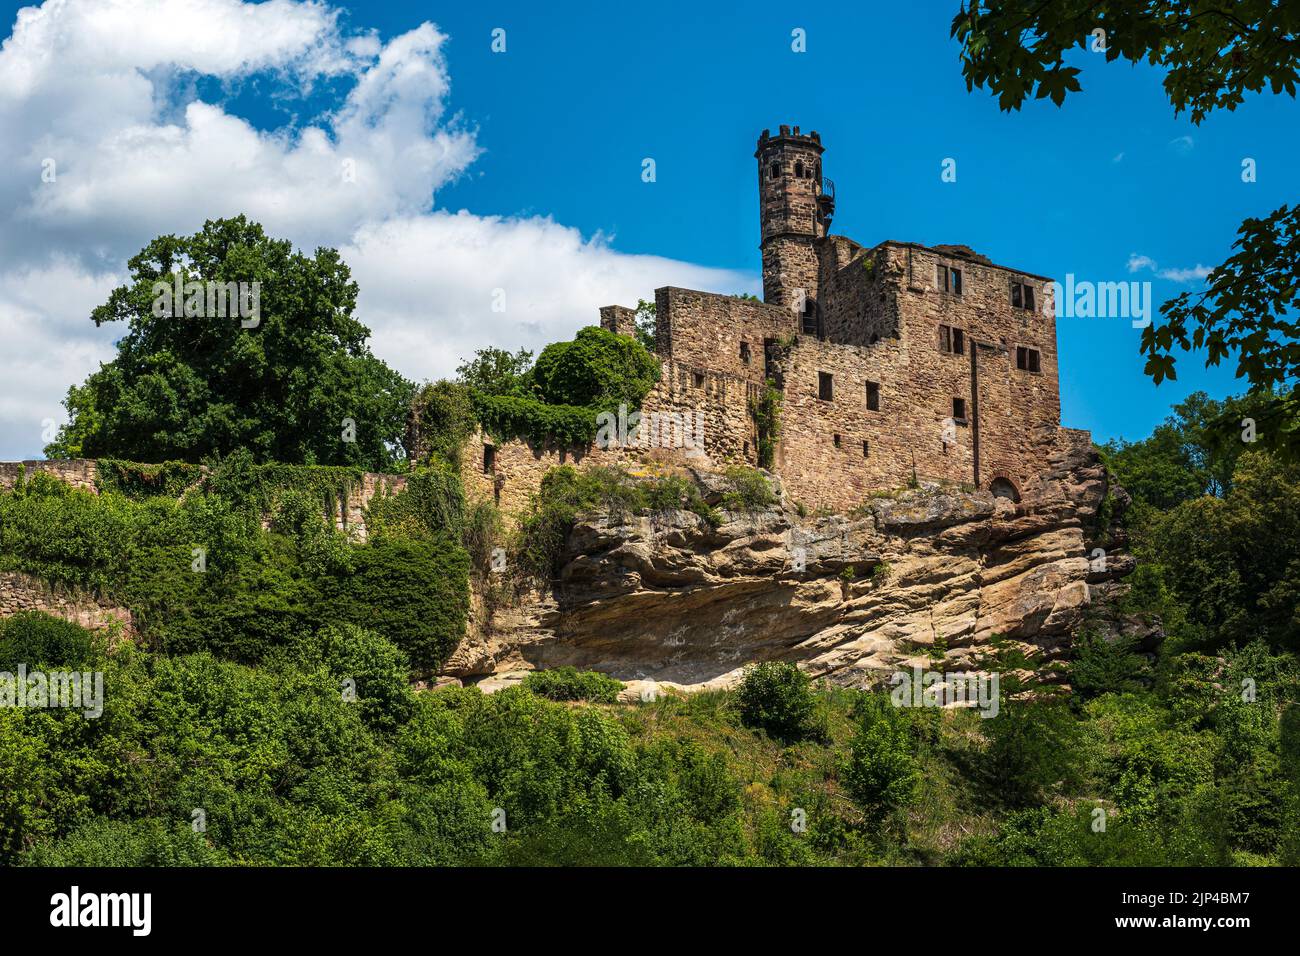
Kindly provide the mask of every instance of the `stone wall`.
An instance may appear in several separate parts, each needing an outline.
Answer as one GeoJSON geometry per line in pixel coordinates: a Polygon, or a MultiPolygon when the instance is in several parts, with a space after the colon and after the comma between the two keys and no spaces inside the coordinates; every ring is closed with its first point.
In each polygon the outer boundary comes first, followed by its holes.
{"type": "Polygon", "coordinates": [[[96,492],[97,464],[94,460],[82,459],[70,460],[31,460],[20,462],[0,462],[0,489],[6,490],[13,489],[21,472],[29,479],[37,472],[47,473],[77,488],[96,492]]]}
{"type": "Polygon", "coordinates": [[[131,611],[87,594],[51,586],[35,577],[17,572],[0,572],[0,619],[24,611],[41,611],[77,624],[90,630],[121,628],[123,636],[132,636],[135,632],[131,611]]]}
{"type": "MultiPolygon", "coordinates": [[[[563,465],[624,466],[635,470],[644,466],[718,466],[731,462],[757,463],[757,436],[749,405],[761,388],[748,378],[674,361],[662,361],[660,380],[642,403],[638,442],[627,447],[583,447],[539,446],[516,438],[501,443],[480,431],[462,447],[461,474],[467,500],[493,500],[508,516],[517,516],[526,508],[547,470],[563,465]],[[703,448],[697,445],[702,434],[703,448]]],[[[630,426],[624,437],[631,438],[630,426]]]]}
{"type": "Polygon", "coordinates": [[[711,370],[762,385],[765,377],[764,342],[787,340],[799,330],[799,316],[789,309],[731,296],[667,287],[656,290],[657,351],[661,358],[700,370],[711,370]],[[742,353],[742,343],[747,346],[748,362],[742,353]]]}

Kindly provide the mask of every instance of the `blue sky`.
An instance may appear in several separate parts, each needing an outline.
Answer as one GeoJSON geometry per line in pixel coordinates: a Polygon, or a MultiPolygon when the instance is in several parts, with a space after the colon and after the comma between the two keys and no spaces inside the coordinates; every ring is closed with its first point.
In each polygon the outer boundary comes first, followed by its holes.
{"type": "MultiPolygon", "coordinates": [[[[968,244],[995,261],[1044,275],[1104,281],[1151,280],[1157,303],[1201,284],[1159,276],[1223,261],[1240,221],[1296,199],[1297,104],[1289,98],[1253,96],[1235,113],[1214,114],[1198,128],[1172,114],[1157,71],[1078,52],[1084,90],[1058,108],[1043,100],[1006,115],[986,91],[967,92],[948,25],[958,4],[928,1],[904,4],[811,5],[794,13],[790,4],[406,4],[333,6],[337,19],[307,25],[312,64],[302,68],[302,50],[272,49],[253,66],[216,62],[204,47],[183,62],[113,62],[103,75],[132,68],[153,85],[155,133],[172,123],[194,137],[200,124],[185,106],[202,100],[263,138],[258,162],[300,169],[279,147],[320,123],[343,151],[343,124],[321,123],[374,68],[372,44],[404,59],[357,125],[381,129],[383,174],[370,199],[327,216],[266,166],[243,193],[187,152],[157,177],[192,175],[173,190],[190,196],[172,218],[120,212],[136,194],[101,162],[113,131],[71,138],[74,163],[97,164],[91,199],[65,200],[47,217],[51,262],[73,256],[97,301],[119,262],[159,231],[182,231],[211,214],[263,208],[279,232],[304,245],[323,240],[354,251],[376,352],[411,375],[442,374],[472,344],[539,344],[594,321],[600,297],[616,294],[629,304],[666,280],[734,291],[758,288],[758,228],[753,151],[758,131],[785,123],[820,131],[839,200],[834,229],[868,245],[887,239],[968,244]],[[475,312],[481,290],[427,290],[402,302],[399,289],[422,280],[425,264],[454,262],[447,285],[482,271],[519,276],[520,306],[504,326],[475,312]],[[411,53],[397,42],[428,21],[439,39],[411,53]],[[409,93],[400,66],[433,66],[419,95],[409,93]],[[575,270],[563,292],[526,276],[530,259],[556,283],[575,270]],[[1257,161],[1258,182],[1241,182],[1242,158],[1257,161]],[[957,182],[941,182],[941,162],[957,160],[957,182]],[[492,29],[506,30],[506,53],[491,52],[492,29]],[[807,53],[790,50],[794,28],[806,30],[807,53]],[[427,115],[408,128],[404,96],[427,115]],[[409,275],[379,254],[400,247],[409,275]],[[641,182],[645,157],[656,162],[657,182],[641,182]],[[407,156],[400,141],[408,133],[422,148],[407,156]],[[1156,264],[1130,273],[1135,254],[1156,264]],[[572,260],[548,258],[560,245],[572,251],[572,260]]],[[[1096,439],[1143,437],[1195,388],[1220,396],[1239,390],[1230,368],[1207,372],[1196,357],[1180,359],[1178,381],[1154,387],[1142,373],[1137,331],[1124,319],[1062,319],[1059,324],[1063,424],[1092,430],[1096,439]]],[[[55,373],[80,377],[107,346],[98,340],[55,373]]],[[[33,220],[30,186],[8,208],[10,224],[33,220]]],[[[93,44],[90,28],[61,14],[57,30],[93,44]]],[[[51,398],[44,393],[20,415],[41,417],[51,398]]],[[[49,105],[17,116],[31,126],[43,122],[49,105]]],[[[71,301],[60,328],[85,320],[71,301]]],[[[26,437],[0,443],[0,449],[34,449],[26,437]]]]}

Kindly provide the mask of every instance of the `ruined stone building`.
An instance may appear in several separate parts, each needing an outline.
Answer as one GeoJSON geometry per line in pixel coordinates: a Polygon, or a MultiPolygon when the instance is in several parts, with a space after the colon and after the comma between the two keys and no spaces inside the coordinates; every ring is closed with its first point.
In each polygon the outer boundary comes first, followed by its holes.
{"type": "MultiPolygon", "coordinates": [[[[821,137],[782,125],[776,135],[763,130],[756,151],[764,301],[671,287],[657,289],[655,350],[663,366],[662,380],[642,405],[645,415],[704,415],[704,449],[711,464],[759,463],[758,401],[770,387],[780,392],[779,435],[771,465],[792,498],[810,508],[850,509],[872,492],[932,479],[965,485],[1017,499],[1028,493],[1061,443],[1057,353],[1051,279],[992,263],[966,246],[884,241],[868,248],[830,231],[836,200],[833,183],[823,177],[821,137]]],[[[537,449],[514,441],[501,448],[478,446],[471,451],[469,491],[492,492],[507,506],[520,504],[546,469],[562,461],[609,458],[607,449],[537,449]]],[[[602,326],[621,334],[635,334],[635,309],[609,305],[600,310],[602,326]]]]}

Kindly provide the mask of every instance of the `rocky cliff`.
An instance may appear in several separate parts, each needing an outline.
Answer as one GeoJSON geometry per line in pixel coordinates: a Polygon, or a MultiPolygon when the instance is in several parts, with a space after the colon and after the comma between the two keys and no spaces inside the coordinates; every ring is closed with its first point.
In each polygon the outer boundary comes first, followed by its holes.
{"type": "MultiPolygon", "coordinates": [[[[1102,608],[1134,566],[1115,519],[1128,501],[1121,489],[1108,487],[1106,472],[1084,433],[1064,432],[1048,469],[1018,502],[984,493],[930,485],[876,496],[850,514],[800,517],[778,489],[778,504],[757,514],[726,513],[718,528],[689,511],[617,518],[599,514],[584,515],[569,536],[558,582],[544,593],[532,592],[480,618],[443,673],[450,678],[476,679],[486,691],[513,682],[529,669],[567,665],[602,671],[629,682],[648,681],[697,689],[732,685],[748,662],[776,659],[796,662],[811,675],[850,687],[873,684],[900,666],[962,671],[996,636],[1009,638],[1044,667],[1067,653],[1070,639],[1091,612],[1101,629],[1113,632],[1141,627],[1102,608]]],[[[721,499],[719,476],[706,471],[691,472],[710,504],[721,499]]]]}

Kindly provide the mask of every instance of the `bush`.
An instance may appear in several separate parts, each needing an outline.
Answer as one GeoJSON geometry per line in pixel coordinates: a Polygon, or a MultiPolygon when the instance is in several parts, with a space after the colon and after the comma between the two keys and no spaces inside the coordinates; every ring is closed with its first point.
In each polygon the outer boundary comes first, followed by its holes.
{"type": "Polygon", "coordinates": [[[793,664],[781,662],[764,662],[747,669],[738,691],[738,702],[741,721],[745,726],[762,730],[775,739],[790,743],[818,735],[817,708],[808,677],[793,664]]]}
{"type": "Polygon", "coordinates": [[[210,846],[203,835],[195,832],[185,822],[166,822],[153,818],[122,820],[99,818],[58,840],[49,840],[37,845],[20,857],[20,865],[55,867],[172,867],[229,865],[232,861],[221,852],[210,846]]]}
{"type": "Polygon", "coordinates": [[[882,694],[868,694],[860,699],[856,708],[857,730],[850,746],[850,755],[841,778],[854,801],[869,819],[878,824],[888,815],[912,804],[917,796],[920,780],[919,768],[913,753],[912,736],[908,718],[882,694]]]}
{"type": "Polygon", "coordinates": [[[545,347],[538,357],[532,371],[533,383],[539,398],[549,405],[579,406],[601,410],[616,410],[620,403],[637,406],[660,378],[660,365],[636,339],[590,325],[578,331],[573,341],[554,343],[545,347]]]}
{"type": "Polygon", "coordinates": [[[734,466],[727,469],[723,474],[730,488],[723,494],[721,502],[723,508],[733,512],[756,512],[766,509],[775,503],[776,497],[766,476],[759,470],[742,466],[734,466]]]}
{"type": "Polygon", "coordinates": [[[1003,703],[996,717],[981,720],[981,727],[988,741],[986,756],[991,792],[1012,808],[1028,807],[1045,803],[1050,796],[1067,789],[1077,780],[1079,753],[1077,728],[1066,704],[1058,700],[1008,701],[1003,703]]]}
{"type": "Polygon", "coordinates": [[[1141,687],[1150,670],[1145,659],[1133,651],[1135,640],[1131,638],[1121,638],[1111,643],[1099,634],[1084,633],[1073,644],[1073,658],[1070,665],[1070,684],[1084,701],[1104,693],[1132,691],[1141,687]]]}
{"type": "Polygon", "coordinates": [[[34,670],[39,665],[52,665],[59,669],[77,670],[90,659],[92,652],[91,634],[82,627],[42,612],[28,611],[0,620],[0,671],[16,673],[19,664],[26,664],[29,670],[34,670]]]}
{"type": "Polygon", "coordinates": [[[355,570],[344,578],[335,578],[322,585],[331,588],[322,619],[354,623],[378,631],[406,653],[415,669],[429,673],[440,667],[463,637],[469,609],[469,556],[458,541],[445,537],[435,540],[383,539],[355,549],[355,570]]]}
{"type": "Polygon", "coordinates": [[[297,639],[276,655],[273,665],[307,671],[324,670],[337,684],[350,679],[364,719],[369,726],[384,730],[392,730],[409,719],[413,706],[413,697],[409,685],[410,666],[406,655],[389,640],[370,630],[351,624],[332,624],[297,639]]]}
{"type": "Polygon", "coordinates": [[[523,686],[531,692],[555,701],[588,701],[602,703],[616,703],[619,692],[624,688],[623,683],[606,675],[591,671],[580,671],[570,665],[558,668],[531,672],[524,679],[523,686]]]}

